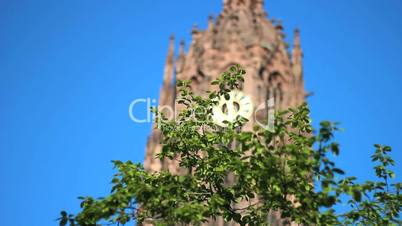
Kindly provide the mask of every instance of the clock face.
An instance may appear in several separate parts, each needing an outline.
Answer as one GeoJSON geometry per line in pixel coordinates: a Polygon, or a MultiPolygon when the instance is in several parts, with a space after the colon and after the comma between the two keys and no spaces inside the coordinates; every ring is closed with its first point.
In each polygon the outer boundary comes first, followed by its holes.
{"type": "Polygon", "coordinates": [[[235,121],[238,116],[240,116],[244,118],[249,119],[252,114],[253,110],[253,105],[250,97],[247,96],[243,93],[239,91],[232,91],[229,93],[229,97],[228,101],[224,96],[219,97],[218,104],[212,108],[213,115],[212,117],[215,124],[227,128],[228,124],[224,122],[229,122],[231,123],[235,121]]]}

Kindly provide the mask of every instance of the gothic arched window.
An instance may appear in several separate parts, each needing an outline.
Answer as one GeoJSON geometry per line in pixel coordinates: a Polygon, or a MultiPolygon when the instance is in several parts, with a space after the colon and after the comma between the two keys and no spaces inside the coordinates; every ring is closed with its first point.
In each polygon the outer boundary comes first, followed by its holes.
{"type": "Polygon", "coordinates": [[[277,109],[282,105],[284,97],[282,85],[283,79],[282,75],[277,71],[275,71],[269,74],[267,81],[268,88],[267,97],[267,102],[272,97],[275,105],[276,110],[277,109]]]}

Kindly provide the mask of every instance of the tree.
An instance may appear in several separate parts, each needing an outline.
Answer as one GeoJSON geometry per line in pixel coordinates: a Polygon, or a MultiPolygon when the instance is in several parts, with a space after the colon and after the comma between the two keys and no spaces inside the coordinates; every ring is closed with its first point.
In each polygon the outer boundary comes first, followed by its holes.
{"type": "MultiPolygon", "coordinates": [[[[389,155],[391,148],[387,146],[376,145],[372,160],[375,164],[374,169],[379,181],[369,181],[359,184],[356,178],[341,176],[345,173],[335,165],[330,154],[339,155],[339,144],[333,141],[334,132],[338,131],[337,124],[326,121],[322,122],[318,131],[314,132],[310,122],[308,105],[304,104],[297,108],[276,112],[274,131],[267,131],[257,126],[251,131],[239,130],[248,121],[240,117],[223,128],[214,124],[211,119],[212,109],[220,96],[227,96],[231,90],[239,88],[244,79],[245,71],[239,66],[235,66],[211,83],[218,87],[217,91],[208,92],[207,97],[198,96],[191,92],[189,81],[179,81],[180,104],[185,106],[175,121],[166,120],[161,113],[157,119],[163,138],[163,149],[157,157],[161,159],[175,159],[188,173],[181,175],[174,175],[166,171],[158,172],[146,172],[142,165],[129,162],[113,161],[117,171],[112,181],[111,194],[103,198],[81,197],[81,211],[76,215],[69,215],[63,210],[59,219],[60,225],[72,225],[89,226],[105,224],[125,224],[131,220],[135,220],[139,223],[150,220],[156,225],[190,224],[197,225],[211,218],[223,217],[225,221],[234,221],[242,225],[269,225],[267,218],[270,211],[279,211],[282,218],[305,225],[400,225],[399,215],[401,210],[401,183],[389,183],[395,174],[389,168],[395,164],[389,155]],[[345,203],[351,208],[341,213],[335,211],[335,206],[340,203],[345,203]],[[233,183],[224,183],[229,174],[235,178],[233,183]],[[249,203],[244,207],[239,209],[237,203],[249,203]]],[[[155,108],[153,112],[160,113],[155,108]]]]}

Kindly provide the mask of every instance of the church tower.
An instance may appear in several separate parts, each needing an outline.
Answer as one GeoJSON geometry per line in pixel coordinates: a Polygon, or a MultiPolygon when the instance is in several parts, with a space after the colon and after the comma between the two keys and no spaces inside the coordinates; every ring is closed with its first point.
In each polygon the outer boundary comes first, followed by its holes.
{"type": "MultiPolygon", "coordinates": [[[[171,36],[165,68],[163,84],[160,91],[159,106],[170,106],[174,110],[176,97],[175,80],[192,80],[192,90],[198,94],[204,94],[209,88],[211,81],[234,64],[240,64],[246,71],[245,79],[242,92],[251,98],[253,104],[256,108],[261,104],[267,103],[267,100],[273,98],[276,110],[297,106],[303,103],[306,95],[304,90],[302,61],[303,55],[300,42],[300,33],[298,29],[294,31],[293,51],[288,51],[288,45],[284,40],[284,35],[282,22],[267,18],[263,0],[223,0],[223,10],[217,18],[209,17],[208,27],[204,30],[200,30],[195,25],[192,29],[192,39],[187,54],[184,50],[184,41],[180,42],[179,52],[176,58],[174,52],[174,37],[171,36]]],[[[148,140],[144,165],[146,170],[153,171],[168,170],[173,173],[180,173],[177,165],[173,162],[166,161],[162,162],[154,157],[161,151],[160,141],[161,137],[159,129],[154,128],[148,140]]],[[[210,225],[230,225],[222,222],[216,222],[210,225]]],[[[250,118],[251,124],[255,118],[250,118]]]]}
{"type": "MultiPolygon", "coordinates": [[[[247,72],[242,91],[251,98],[255,107],[265,103],[270,97],[274,99],[275,108],[280,109],[297,106],[304,102],[305,96],[302,62],[303,55],[300,42],[300,32],[296,29],[294,33],[293,50],[288,52],[288,45],[284,40],[283,26],[280,21],[269,20],[265,11],[263,0],[223,0],[223,10],[215,21],[210,15],[207,29],[199,30],[195,25],[192,29],[192,39],[187,54],[184,50],[184,41],[180,41],[179,53],[175,58],[174,47],[175,38],[171,35],[164,73],[164,78],[160,93],[159,106],[169,106],[175,110],[176,85],[175,80],[192,80],[192,88],[195,93],[201,94],[208,90],[211,81],[234,64],[240,64],[247,72]]],[[[174,171],[176,167],[171,167],[166,163],[162,163],[154,157],[160,150],[160,132],[154,128],[148,140],[144,165],[147,170],[156,171],[169,168],[174,171]]],[[[174,112],[167,112],[168,115],[174,112]]]]}

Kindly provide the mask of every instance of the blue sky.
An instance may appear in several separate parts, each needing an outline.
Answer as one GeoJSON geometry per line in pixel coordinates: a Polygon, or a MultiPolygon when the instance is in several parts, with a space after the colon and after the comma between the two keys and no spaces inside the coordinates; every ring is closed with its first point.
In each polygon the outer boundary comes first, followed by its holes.
{"type": "MultiPolygon", "coordinates": [[[[221,8],[221,0],[152,0],[65,0],[0,0],[0,158],[1,198],[0,207],[1,225],[18,225],[45,226],[55,225],[59,210],[78,211],[79,200],[75,198],[86,195],[101,196],[109,192],[109,182],[113,173],[111,160],[116,159],[139,162],[143,161],[145,141],[151,126],[147,124],[134,124],[129,118],[127,113],[130,102],[137,98],[158,96],[167,48],[168,38],[171,33],[189,42],[191,26],[195,23],[205,29],[208,14],[217,15],[221,8]]],[[[314,124],[327,119],[341,122],[345,131],[337,137],[342,149],[338,162],[349,173],[364,179],[372,179],[370,159],[374,143],[388,144],[394,147],[393,156],[399,164],[395,169],[399,181],[402,173],[402,137],[401,132],[402,98],[402,0],[319,0],[266,0],[266,7],[271,18],[282,19],[289,40],[295,27],[301,28],[306,89],[315,94],[307,100],[311,107],[314,124]]]]}

